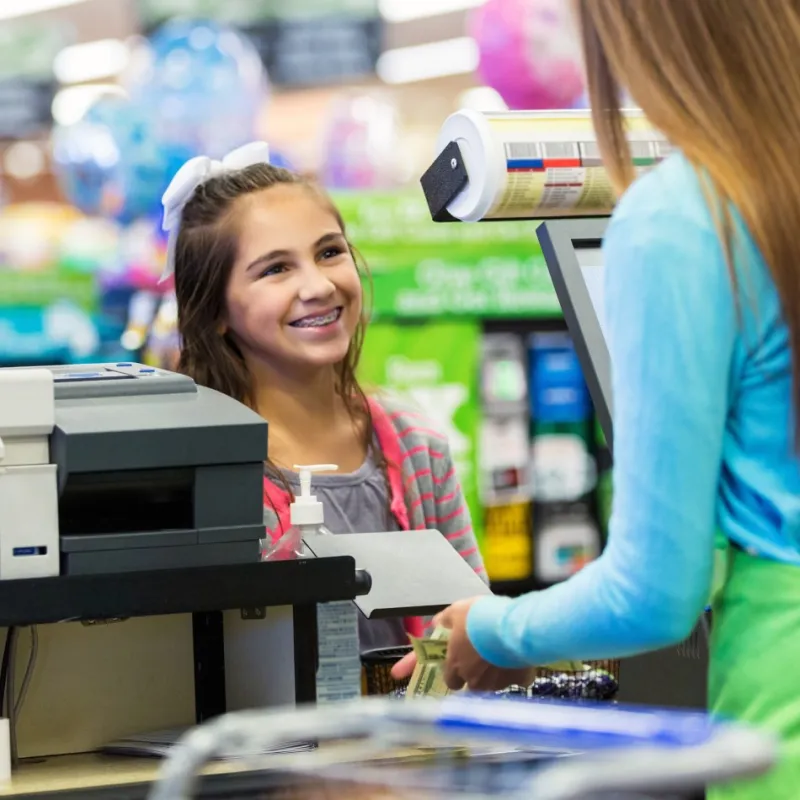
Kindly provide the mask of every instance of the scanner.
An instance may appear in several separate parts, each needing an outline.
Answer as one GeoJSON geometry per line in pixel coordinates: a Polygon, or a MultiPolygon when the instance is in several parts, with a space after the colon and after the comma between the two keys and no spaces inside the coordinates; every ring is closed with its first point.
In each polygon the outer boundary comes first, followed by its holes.
{"type": "Polygon", "coordinates": [[[252,410],[224,394],[196,385],[190,377],[131,362],[122,363],[0,369],[0,543],[0,578],[107,573],[259,562],[263,534],[263,465],[267,455],[267,422],[252,410]]]}

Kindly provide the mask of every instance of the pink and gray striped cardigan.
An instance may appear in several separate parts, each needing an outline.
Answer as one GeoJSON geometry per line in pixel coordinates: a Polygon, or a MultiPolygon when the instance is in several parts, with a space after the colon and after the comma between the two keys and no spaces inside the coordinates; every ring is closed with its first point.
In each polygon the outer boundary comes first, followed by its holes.
{"type": "MultiPolygon", "coordinates": [[[[485,569],[472,528],[470,513],[460,488],[446,438],[434,430],[423,415],[370,398],[369,403],[377,441],[386,460],[390,495],[390,510],[401,530],[437,529],[482,578],[487,581],[485,569]]],[[[268,536],[275,541],[289,526],[289,509],[292,498],[283,488],[265,478],[264,486],[265,498],[264,520],[268,536]]],[[[421,618],[405,619],[406,632],[421,637],[425,626],[421,618]]]]}

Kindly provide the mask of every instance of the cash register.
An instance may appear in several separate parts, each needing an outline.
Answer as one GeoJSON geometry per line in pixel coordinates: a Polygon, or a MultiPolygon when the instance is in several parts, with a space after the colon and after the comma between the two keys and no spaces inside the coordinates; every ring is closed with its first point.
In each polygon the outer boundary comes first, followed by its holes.
{"type": "MultiPolygon", "coordinates": [[[[240,564],[260,561],[263,536],[263,467],[267,454],[267,423],[261,416],[229,396],[196,384],[190,377],[139,364],[127,363],[0,369],[0,579],[102,574],[240,564]]],[[[319,558],[353,555],[362,571],[372,577],[372,591],[355,601],[367,617],[431,614],[459,599],[487,592],[486,586],[436,530],[339,535],[309,542],[310,556],[319,558]]]]}
{"type": "Polygon", "coordinates": [[[27,699],[20,747],[25,758],[87,752],[134,732],[177,728],[223,712],[314,701],[317,694],[319,645],[316,608],[321,604],[350,600],[369,618],[430,615],[461,599],[488,592],[488,588],[437,530],[422,530],[324,536],[308,543],[309,558],[262,563],[264,461],[267,455],[267,423],[255,412],[230,397],[198,385],[188,377],[138,363],[0,369],[0,611],[7,626],[38,626],[39,657],[34,685],[27,699]],[[60,721],[54,734],[53,713],[60,721]]]}
{"type": "Polygon", "coordinates": [[[0,369],[0,579],[106,573],[258,562],[263,534],[263,464],[267,454],[267,422],[256,413],[230,397],[196,384],[191,378],[141,364],[122,362],[114,364],[0,369]]]}

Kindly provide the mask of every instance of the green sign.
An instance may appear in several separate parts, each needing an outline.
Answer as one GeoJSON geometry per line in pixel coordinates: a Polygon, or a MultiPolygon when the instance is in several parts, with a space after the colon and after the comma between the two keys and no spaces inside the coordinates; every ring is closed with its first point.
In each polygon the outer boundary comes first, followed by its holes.
{"type": "Polygon", "coordinates": [[[226,0],[225,4],[217,0],[138,0],[139,14],[146,28],[175,17],[215,20],[237,26],[246,26],[266,20],[308,18],[331,16],[341,17],[346,15],[373,16],[377,15],[377,0],[226,0]]]}
{"type": "Polygon", "coordinates": [[[97,304],[97,290],[94,275],[87,273],[69,272],[57,269],[23,271],[0,268],[0,296],[3,306],[8,307],[12,306],[42,308],[49,306],[59,301],[70,301],[79,307],[89,312],[95,311],[97,304]]]}
{"type": "Polygon", "coordinates": [[[360,376],[367,391],[383,392],[426,415],[435,429],[447,436],[451,452],[466,501],[472,513],[473,527],[480,543],[482,536],[482,517],[478,500],[477,447],[479,416],[478,381],[481,333],[480,325],[474,320],[395,324],[384,322],[373,323],[368,330],[361,363],[360,376]]]}
{"type": "Polygon", "coordinates": [[[334,200],[345,220],[350,238],[367,261],[374,288],[374,311],[377,317],[418,318],[445,316],[488,318],[548,317],[560,316],[560,309],[536,235],[537,222],[436,223],[432,221],[421,190],[399,194],[345,193],[335,195],[334,200]]]}

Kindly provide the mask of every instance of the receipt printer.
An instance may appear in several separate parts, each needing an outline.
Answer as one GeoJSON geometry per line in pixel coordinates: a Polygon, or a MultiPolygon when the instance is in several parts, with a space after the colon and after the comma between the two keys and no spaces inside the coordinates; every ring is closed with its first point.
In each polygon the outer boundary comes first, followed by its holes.
{"type": "Polygon", "coordinates": [[[88,574],[240,563],[259,560],[263,527],[263,467],[267,452],[267,424],[259,415],[226,395],[197,385],[188,377],[134,363],[0,369],[0,579],[65,574],[88,574]]]}

